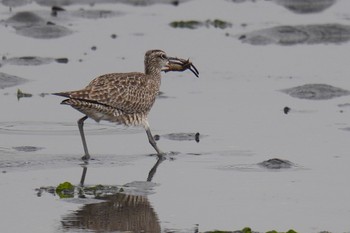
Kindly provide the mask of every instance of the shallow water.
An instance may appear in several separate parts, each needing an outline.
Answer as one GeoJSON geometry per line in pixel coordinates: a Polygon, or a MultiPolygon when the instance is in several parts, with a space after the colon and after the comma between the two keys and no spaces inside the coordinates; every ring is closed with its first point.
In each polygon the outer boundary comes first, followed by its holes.
{"type": "MultiPolygon", "coordinates": [[[[349,76],[350,44],[347,39],[334,42],[333,31],[316,32],[312,25],[350,25],[350,1],[315,1],[314,9],[286,1],[227,1],[193,0],[174,4],[114,4],[109,1],[98,4],[84,4],[78,1],[62,6],[65,10],[54,16],[48,3],[22,1],[12,5],[4,1],[0,8],[0,107],[0,185],[2,192],[0,200],[0,232],[22,232],[30,230],[34,232],[105,232],[126,231],[123,224],[138,225],[143,229],[145,217],[155,225],[151,232],[190,232],[215,230],[238,230],[248,226],[259,233],[269,230],[286,231],[291,228],[299,232],[350,232],[349,147],[349,76]],[[199,70],[201,78],[197,78],[189,71],[163,74],[161,93],[149,116],[152,133],[159,135],[158,146],[168,153],[166,161],[158,162],[142,128],[127,128],[104,122],[98,124],[88,119],[85,126],[87,141],[93,160],[87,165],[80,160],[83,150],[76,122],[82,116],[79,112],[60,104],[62,98],[45,94],[82,88],[98,75],[111,72],[143,71],[143,53],[152,48],[164,49],[170,56],[190,58],[199,70]],[[39,195],[36,189],[43,187],[54,187],[66,181],[78,186],[86,166],[84,185],[122,187],[131,193],[105,193],[99,200],[93,197],[61,199],[52,193],[44,191],[39,195]],[[233,24],[228,28],[202,27],[196,29],[174,28],[169,25],[173,21],[194,20],[201,22],[218,19],[233,24]],[[290,26],[318,43],[299,43],[300,36],[279,34],[272,30],[281,26],[290,26]],[[34,24],[9,23],[8,19],[21,12],[30,12],[36,15],[34,24]],[[261,166],[262,162],[276,159],[290,162],[290,166],[261,166]],[[264,36],[274,43],[249,43],[250,34],[260,39],[264,36]],[[45,31],[53,25],[71,32],[53,37],[57,30],[45,31]],[[33,97],[17,99],[17,88],[33,97]],[[25,31],[39,32],[40,39],[25,31]],[[56,58],[66,58],[68,62],[56,62],[56,58]],[[295,95],[285,93],[280,90],[293,90],[295,95]],[[302,98],[311,94],[321,98],[302,98]],[[278,43],[281,37],[289,44],[278,43]],[[134,200],[133,205],[122,200],[134,200]],[[127,218],[128,213],[136,218],[127,218]]],[[[348,38],[348,31],[344,34],[341,38],[348,38]]]]}

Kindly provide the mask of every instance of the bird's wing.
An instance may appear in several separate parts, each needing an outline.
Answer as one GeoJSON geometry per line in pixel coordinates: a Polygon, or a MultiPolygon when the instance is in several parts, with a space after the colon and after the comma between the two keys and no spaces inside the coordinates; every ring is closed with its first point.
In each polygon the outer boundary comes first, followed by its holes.
{"type": "Polygon", "coordinates": [[[83,89],[75,91],[56,93],[58,95],[64,96],[69,98],[83,100],[113,107],[126,113],[130,113],[146,111],[152,106],[155,96],[154,90],[148,90],[146,87],[147,80],[144,74],[140,73],[113,73],[100,76],[91,81],[88,86],[83,89]]]}

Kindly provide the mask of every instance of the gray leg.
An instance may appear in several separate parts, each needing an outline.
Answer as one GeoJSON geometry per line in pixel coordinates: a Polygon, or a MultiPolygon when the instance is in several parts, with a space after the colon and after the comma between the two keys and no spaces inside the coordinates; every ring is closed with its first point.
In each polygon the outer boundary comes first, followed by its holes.
{"type": "Polygon", "coordinates": [[[150,130],[150,128],[148,123],[147,120],[144,124],[144,127],[146,131],[148,138],[149,142],[156,151],[159,158],[161,158],[166,154],[160,150],[157,145],[155,140],[154,139],[150,130]]]}
{"type": "Polygon", "coordinates": [[[84,123],[84,121],[89,117],[85,116],[83,117],[82,118],[78,120],[78,124],[79,130],[81,137],[82,141],[85,154],[82,158],[82,159],[86,161],[90,159],[90,157],[87,146],[85,137],[83,129],[84,123]]]}
{"type": "Polygon", "coordinates": [[[151,182],[153,178],[153,176],[154,176],[159,165],[165,158],[161,157],[159,157],[156,163],[149,172],[147,179],[148,182],[151,182]]]}

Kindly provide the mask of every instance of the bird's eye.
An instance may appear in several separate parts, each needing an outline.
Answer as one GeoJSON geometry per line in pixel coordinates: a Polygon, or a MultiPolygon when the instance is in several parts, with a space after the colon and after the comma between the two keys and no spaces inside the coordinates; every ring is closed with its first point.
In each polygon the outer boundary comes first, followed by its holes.
{"type": "Polygon", "coordinates": [[[165,54],[161,54],[160,57],[163,59],[167,59],[167,56],[165,54]]]}

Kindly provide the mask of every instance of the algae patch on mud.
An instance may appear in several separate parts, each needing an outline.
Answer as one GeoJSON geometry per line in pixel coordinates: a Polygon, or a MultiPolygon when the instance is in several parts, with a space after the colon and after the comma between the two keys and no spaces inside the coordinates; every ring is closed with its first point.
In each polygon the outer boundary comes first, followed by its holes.
{"type": "Polygon", "coordinates": [[[75,187],[69,182],[65,182],[60,184],[56,187],[55,191],[60,198],[69,198],[74,197],[74,191],[75,187]]]}
{"type": "Polygon", "coordinates": [[[37,196],[41,196],[44,193],[49,193],[54,195],[58,195],[61,198],[96,198],[105,196],[109,195],[113,195],[119,193],[124,193],[125,189],[125,188],[119,186],[113,185],[104,185],[98,184],[100,185],[82,186],[74,185],[67,181],[61,183],[57,186],[49,186],[41,187],[36,189],[37,195],[37,196]]]}
{"type": "Polygon", "coordinates": [[[25,93],[19,89],[17,89],[17,98],[18,100],[22,98],[27,98],[32,97],[32,94],[28,93],[25,93]]]}
{"type": "Polygon", "coordinates": [[[169,25],[174,28],[179,28],[196,29],[200,27],[212,27],[216,28],[225,29],[229,27],[232,27],[232,24],[229,22],[218,19],[211,20],[209,19],[205,21],[189,20],[172,21],[169,25]]]}

